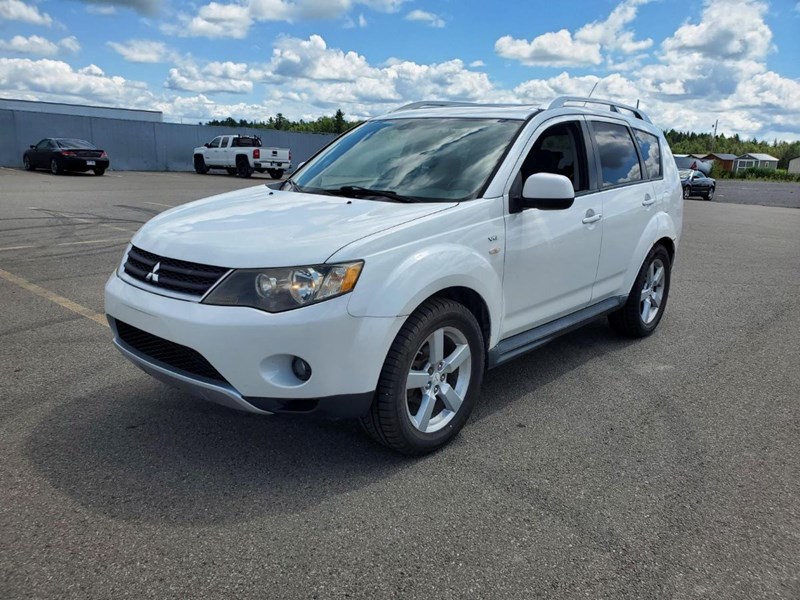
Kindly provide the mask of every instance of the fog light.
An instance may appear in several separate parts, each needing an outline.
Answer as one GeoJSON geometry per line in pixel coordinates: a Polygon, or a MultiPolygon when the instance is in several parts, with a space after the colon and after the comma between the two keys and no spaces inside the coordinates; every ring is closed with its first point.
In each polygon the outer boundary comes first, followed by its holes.
{"type": "Polygon", "coordinates": [[[312,372],[310,365],[306,361],[299,357],[295,357],[292,362],[292,370],[294,374],[298,379],[302,381],[306,381],[310,379],[312,372]]]}

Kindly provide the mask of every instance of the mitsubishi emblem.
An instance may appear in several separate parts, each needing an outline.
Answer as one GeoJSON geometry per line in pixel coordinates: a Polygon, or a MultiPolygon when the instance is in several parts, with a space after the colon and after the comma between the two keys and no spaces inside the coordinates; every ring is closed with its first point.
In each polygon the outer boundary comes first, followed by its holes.
{"type": "Polygon", "coordinates": [[[148,273],[146,277],[146,281],[155,283],[159,283],[159,277],[158,273],[160,269],[160,262],[157,262],[154,266],[152,270],[148,273]]]}

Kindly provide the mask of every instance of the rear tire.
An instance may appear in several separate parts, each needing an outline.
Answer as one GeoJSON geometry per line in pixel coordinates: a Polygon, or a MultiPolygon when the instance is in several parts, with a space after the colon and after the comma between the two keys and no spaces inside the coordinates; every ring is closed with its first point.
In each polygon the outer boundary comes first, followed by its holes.
{"type": "Polygon", "coordinates": [[[238,177],[243,178],[248,178],[252,176],[253,170],[249,163],[248,158],[240,156],[237,160],[236,166],[236,173],[238,177]]]}
{"type": "Polygon", "coordinates": [[[52,174],[57,175],[61,174],[63,171],[60,165],[57,160],[58,159],[53,158],[51,161],[50,165],[50,169],[52,174]]]}
{"type": "Polygon", "coordinates": [[[97,168],[93,170],[95,175],[98,176],[103,176],[105,172],[105,168],[97,168]]]}
{"type": "Polygon", "coordinates": [[[23,165],[25,170],[27,171],[31,171],[35,170],[28,156],[24,156],[23,159],[23,165]]]}
{"type": "Polygon", "coordinates": [[[208,173],[209,169],[204,160],[204,157],[200,155],[196,155],[194,158],[194,168],[197,174],[203,175],[208,173]]]}
{"type": "Polygon", "coordinates": [[[365,431],[378,442],[406,455],[420,455],[433,451],[449,442],[460,430],[467,420],[479,395],[483,376],[485,351],[483,334],[473,314],[462,304],[443,298],[433,298],[418,308],[406,321],[394,340],[383,365],[376,394],[368,414],[359,421],[365,431]]]}
{"type": "Polygon", "coordinates": [[[608,316],[609,322],[612,328],[619,333],[628,337],[636,338],[647,337],[654,332],[664,314],[666,308],[671,279],[671,264],[669,254],[662,245],[656,245],[650,252],[644,262],[636,278],[628,298],[623,307],[608,316]]]}
{"type": "Polygon", "coordinates": [[[276,179],[281,179],[283,176],[285,171],[281,169],[269,169],[268,172],[271,178],[276,179]]]}

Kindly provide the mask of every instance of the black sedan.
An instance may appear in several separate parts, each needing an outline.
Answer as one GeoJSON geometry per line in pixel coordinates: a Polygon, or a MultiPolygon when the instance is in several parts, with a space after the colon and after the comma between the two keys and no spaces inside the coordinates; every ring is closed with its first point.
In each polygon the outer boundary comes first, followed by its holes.
{"type": "Polygon", "coordinates": [[[679,170],[683,192],[683,198],[687,199],[693,196],[700,196],[707,200],[712,200],[715,192],[716,180],[705,175],[701,172],[690,169],[679,170]]]}
{"type": "Polygon", "coordinates": [[[102,175],[109,166],[109,159],[107,153],[84,140],[69,138],[45,138],[25,151],[23,158],[23,163],[26,170],[32,171],[38,168],[48,169],[54,174],[59,174],[65,171],[74,171],[81,172],[92,171],[98,176],[102,175]]]}

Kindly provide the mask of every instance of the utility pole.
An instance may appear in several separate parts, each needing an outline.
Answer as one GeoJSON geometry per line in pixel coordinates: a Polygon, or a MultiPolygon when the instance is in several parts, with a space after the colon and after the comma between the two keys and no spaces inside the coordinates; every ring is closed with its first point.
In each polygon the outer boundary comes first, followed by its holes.
{"type": "Polygon", "coordinates": [[[711,150],[712,154],[714,152],[716,136],[717,135],[718,119],[716,119],[713,128],[714,131],[712,139],[711,150]]]}

